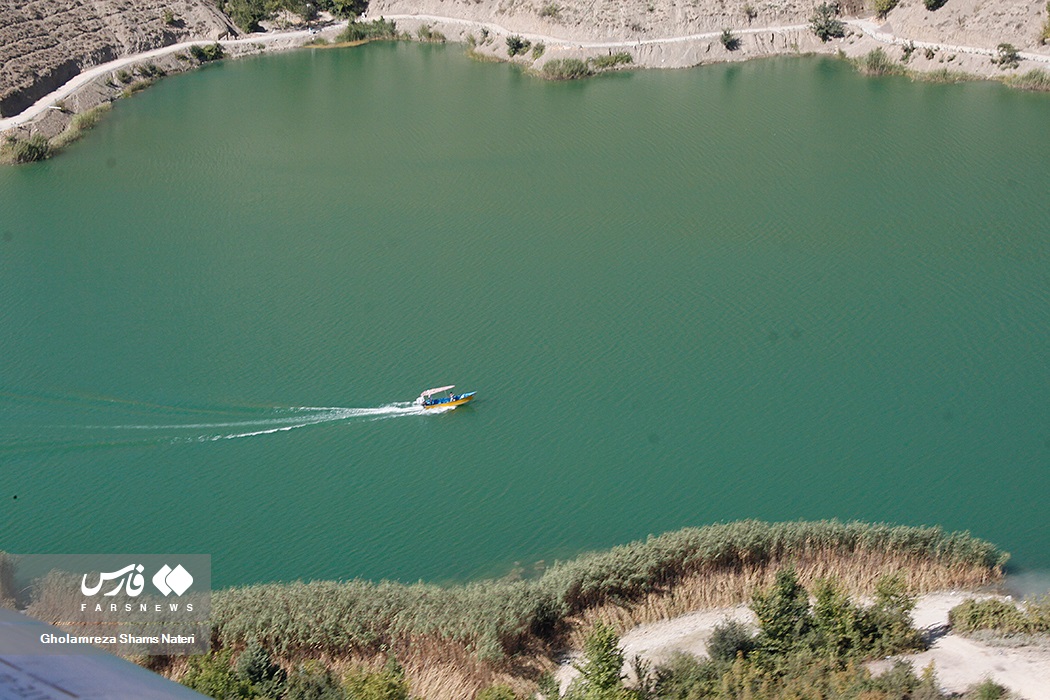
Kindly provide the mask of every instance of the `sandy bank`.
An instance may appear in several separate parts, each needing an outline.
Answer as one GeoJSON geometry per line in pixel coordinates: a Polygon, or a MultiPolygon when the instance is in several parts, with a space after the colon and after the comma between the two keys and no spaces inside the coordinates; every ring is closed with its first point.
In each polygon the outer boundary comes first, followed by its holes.
{"type": "MultiPolygon", "coordinates": [[[[933,662],[939,683],[944,691],[960,692],[988,677],[1030,700],[1050,700],[1050,645],[1015,646],[994,646],[947,632],[948,611],[968,598],[992,597],[957,591],[941,591],[919,597],[913,615],[915,626],[925,631],[935,640],[927,652],[899,657],[911,663],[918,672],[933,662]]],[[[694,612],[669,620],[634,627],[621,637],[621,647],[628,662],[637,654],[655,664],[665,663],[673,653],[682,652],[701,657],[707,656],[706,645],[716,625],[728,619],[755,625],[754,615],[746,605],[694,612]]],[[[563,660],[556,675],[565,688],[578,673],[571,665],[578,657],[573,655],[563,660]]],[[[879,673],[889,668],[891,660],[871,663],[872,672],[879,673]]],[[[624,673],[630,675],[630,668],[625,666],[624,673]]]]}

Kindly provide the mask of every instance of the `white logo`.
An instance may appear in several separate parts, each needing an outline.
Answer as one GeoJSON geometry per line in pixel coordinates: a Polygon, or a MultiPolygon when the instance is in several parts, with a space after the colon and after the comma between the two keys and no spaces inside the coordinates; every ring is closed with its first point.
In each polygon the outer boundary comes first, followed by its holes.
{"type": "Polygon", "coordinates": [[[115,596],[123,586],[130,597],[137,597],[144,590],[144,579],[141,573],[144,566],[131,564],[115,572],[107,573],[100,573],[98,585],[91,587],[86,584],[87,573],[82,577],[81,592],[87,596],[93,596],[99,593],[105,582],[119,579],[117,585],[102,595],[109,596],[115,596]]]}
{"type": "Polygon", "coordinates": [[[179,597],[193,584],[193,578],[190,574],[181,564],[176,566],[174,570],[165,564],[154,576],[152,580],[155,587],[166,597],[173,592],[179,597]]]}

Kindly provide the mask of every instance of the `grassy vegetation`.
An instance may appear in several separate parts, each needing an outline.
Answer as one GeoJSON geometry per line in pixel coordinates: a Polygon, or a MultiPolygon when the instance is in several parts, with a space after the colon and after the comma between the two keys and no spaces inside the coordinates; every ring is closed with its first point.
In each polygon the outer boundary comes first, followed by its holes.
{"type": "Polygon", "coordinates": [[[42,135],[38,134],[26,139],[10,139],[0,147],[0,162],[8,163],[23,164],[45,160],[53,155],[54,151],[49,140],[42,135]]]}
{"type": "Polygon", "coordinates": [[[429,24],[422,24],[417,30],[417,38],[421,41],[435,43],[444,43],[448,40],[445,35],[439,31],[434,30],[429,24]]]}
{"type": "Polygon", "coordinates": [[[854,60],[854,64],[863,74],[874,76],[897,75],[904,75],[908,72],[900,63],[894,60],[881,48],[875,48],[863,57],[854,60]]]}
{"type": "Polygon", "coordinates": [[[1038,600],[1029,601],[1020,606],[1013,603],[996,599],[979,601],[971,599],[951,609],[949,613],[949,623],[954,631],[963,634],[985,631],[1007,636],[1045,634],[1050,633],[1050,595],[1038,600]]]}
{"type": "Polygon", "coordinates": [[[1040,38],[1040,43],[1043,44],[1050,42],[1050,0],[1048,0],[1046,7],[1047,17],[1041,29],[1040,38]]]}
{"type": "Polygon", "coordinates": [[[583,78],[594,75],[594,71],[587,61],[576,58],[566,58],[564,59],[553,59],[548,61],[542,66],[541,75],[547,79],[556,80],[567,80],[583,78]]]}
{"type": "Polygon", "coordinates": [[[1007,85],[1020,89],[1035,91],[1050,91],[1050,73],[1041,69],[1033,69],[1022,74],[1007,77],[1005,81],[1007,85]]]}
{"type": "Polygon", "coordinates": [[[353,21],[349,22],[346,28],[337,38],[337,42],[354,42],[368,40],[383,40],[398,39],[399,35],[394,21],[388,21],[381,17],[370,22],[363,22],[353,21]]]}
{"type": "MultiPolygon", "coordinates": [[[[844,591],[871,594],[879,573],[900,570],[902,585],[913,591],[982,584],[997,579],[1006,556],[989,544],[963,533],[946,533],[939,529],[831,522],[766,523],[745,521],[677,531],[553,565],[537,579],[482,581],[454,587],[362,581],[270,584],[231,589],[213,594],[214,645],[220,651],[258,644],[289,669],[309,659],[343,660],[347,663],[372,663],[394,652],[424,691],[432,684],[460,683],[465,698],[496,682],[509,667],[533,680],[544,666],[545,648],[579,639],[600,621],[615,629],[696,609],[747,601],[756,589],[772,584],[775,571],[786,562],[793,565],[802,583],[835,573],[844,591]]],[[[581,60],[581,70],[593,70],[581,60]]]]}
{"type": "Polygon", "coordinates": [[[544,53],[546,48],[544,43],[541,42],[534,45],[531,55],[534,61],[539,59],[544,53]]]}
{"type": "Polygon", "coordinates": [[[151,86],[155,81],[155,79],[149,78],[136,81],[123,90],[121,94],[122,97],[126,98],[151,86]]]}
{"type": "Polygon", "coordinates": [[[623,65],[628,65],[633,63],[633,58],[631,54],[627,52],[617,52],[589,59],[589,63],[598,71],[608,70],[623,65]]]}
{"type": "Polygon", "coordinates": [[[85,132],[95,127],[101,120],[103,116],[111,110],[111,103],[104,103],[92,109],[76,115],[72,119],[68,127],[61,133],[51,140],[52,148],[57,151],[80,138],[85,132]]]}
{"type": "Polygon", "coordinates": [[[978,79],[977,76],[961,71],[957,71],[946,68],[941,68],[933,71],[913,74],[915,78],[931,82],[940,83],[956,83],[974,80],[978,79]]]}

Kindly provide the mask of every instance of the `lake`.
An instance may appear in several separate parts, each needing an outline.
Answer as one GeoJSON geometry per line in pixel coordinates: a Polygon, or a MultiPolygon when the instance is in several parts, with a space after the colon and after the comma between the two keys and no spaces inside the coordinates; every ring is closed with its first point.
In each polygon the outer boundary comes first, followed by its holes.
{"type": "Polygon", "coordinates": [[[948,86],[860,77],[843,61],[793,57],[685,70],[623,73],[577,83],[545,83],[511,66],[471,62],[461,48],[397,43],[342,50],[312,50],[226,62],[172,78],[118,105],[99,127],[57,159],[0,173],[0,548],[16,552],[210,552],[216,585],[321,577],[448,581],[493,576],[677,528],[727,520],[857,519],[967,529],[1011,552],[1018,571],[1050,570],[1050,206],[1050,99],[985,83],[948,86]],[[429,416],[408,404],[425,388],[452,383],[479,394],[472,405],[429,416]]]}

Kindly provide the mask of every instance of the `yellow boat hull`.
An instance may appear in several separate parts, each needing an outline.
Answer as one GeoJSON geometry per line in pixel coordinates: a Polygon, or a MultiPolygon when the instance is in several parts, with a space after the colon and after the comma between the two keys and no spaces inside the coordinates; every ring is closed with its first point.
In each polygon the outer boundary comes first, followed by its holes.
{"type": "Polygon", "coordinates": [[[476,395],[472,394],[460,397],[452,401],[447,401],[440,403],[425,405],[422,407],[426,410],[454,407],[468,403],[474,399],[476,395]]]}

